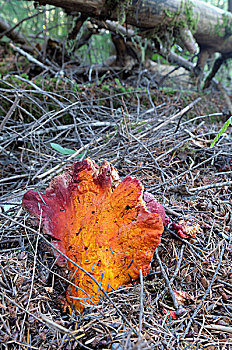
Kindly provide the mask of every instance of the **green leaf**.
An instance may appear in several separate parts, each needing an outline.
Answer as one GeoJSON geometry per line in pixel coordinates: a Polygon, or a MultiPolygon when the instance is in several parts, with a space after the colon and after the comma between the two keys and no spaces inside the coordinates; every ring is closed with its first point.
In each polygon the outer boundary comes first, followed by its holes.
{"type": "Polygon", "coordinates": [[[119,79],[117,78],[114,79],[114,80],[116,84],[122,86],[122,85],[119,79]]]}
{"type": "Polygon", "coordinates": [[[232,115],[224,124],[223,126],[216,136],[212,142],[210,146],[211,149],[220,138],[227,129],[229,125],[232,125],[232,115]]]}
{"type": "MultiPolygon", "coordinates": [[[[76,153],[76,151],[72,149],[62,147],[61,145],[54,143],[50,143],[51,147],[58,152],[64,155],[71,155],[75,153],[76,153]]],[[[80,157],[83,156],[81,155],[83,154],[80,154],[76,156],[80,157]]]]}

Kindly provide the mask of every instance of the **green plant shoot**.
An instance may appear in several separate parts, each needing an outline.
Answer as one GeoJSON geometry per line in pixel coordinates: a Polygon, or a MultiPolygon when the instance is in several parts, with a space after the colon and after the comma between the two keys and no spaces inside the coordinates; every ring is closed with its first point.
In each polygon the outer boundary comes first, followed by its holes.
{"type": "Polygon", "coordinates": [[[232,125],[232,115],[224,124],[223,126],[216,136],[212,142],[210,146],[211,149],[220,138],[227,129],[229,125],[232,125]]]}

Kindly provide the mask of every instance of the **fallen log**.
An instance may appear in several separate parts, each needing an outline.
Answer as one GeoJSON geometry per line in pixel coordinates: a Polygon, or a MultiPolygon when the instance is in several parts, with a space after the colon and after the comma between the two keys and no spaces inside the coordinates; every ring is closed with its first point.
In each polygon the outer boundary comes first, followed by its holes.
{"type": "Polygon", "coordinates": [[[205,48],[214,52],[218,52],[225,54],[232,51],[232,14],[202,1],[197,0],[193,2],[189,1],[175,0],[169,0],[167,3],[159,0],[144,0],[132,1],[126,0],[122,2],[103,0],[69,0],[65,1],[61,0],[40,0],[37,2],[41,5],[49,4],[60,7],[66,10],[68,13],[73,14],[76,12],[100,19],[118,19],[118,9],[120,4],[120,9],[124,8],[126,20],[126,23],[148,31],[152,36],[151,31],[155,29],[154,36],[159,35],[159,31],[171,28],[179,29],[172,32],[173,35],[179,35],[179,31],[183,35],[183,28],[189,29],[192,33],[194,38],[200,47],[205,48]]]}

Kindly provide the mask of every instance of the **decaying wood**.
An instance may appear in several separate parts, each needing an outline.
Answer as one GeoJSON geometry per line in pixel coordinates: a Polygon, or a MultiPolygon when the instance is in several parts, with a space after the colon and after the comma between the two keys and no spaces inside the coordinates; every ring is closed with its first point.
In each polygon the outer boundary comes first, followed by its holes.
{"type": "Polygon", "coordinates": [[[116,49],[117,57],[115,63],[117,65],[130,69],[137,63],[139,62],[139,59],[137,51],[135,50],[135,46],[132,42],[125,39],[122,35],[118,34],[111,34],[112,41],[114,44],[116,49]]]}
{"type": "Polygon", "coordinates": [[[75,39],[81,28],[84,22],[87,18],[87,16],[85,15],[80,15],[77,19],[76,17],[74,28],[73,28],[71,33],[69,34],[68,39],[75,39]]]}
{"type": "Polygon", "coordinates": [[[212,69],[210,73],[207,77],[204,84],[204,89],[208,88],[212,80],[220,68],[221,66],[227,59],[232,58],[232,52],[224,55],[220,55],[215,61],[212,69]]]}
{"type": "MultiPolygon", "coordinates": [[[[151,30],[162,24],[162,30],[169,27],[173,28],[184,21],[185,25],[182,24],[183,27],[188,27],[188,20],[187,7],[190,9],[192,18],[196,25],[196,29],[193,35],[197,43],[214,51],[223,53],[227,53],[231,51],[232,43],[232,32],[226,33],[226,29],[230,28],[232,19],[232,14],[198,0],[191,3],[184,3],[180,0],[173,0],[166,2],[158,0],[144,0],[138,2],[134,5],[130,6],[127,11],[126,22],[139,28],[151,30]]],[[[116,2],[103,0],[94,0],[90,1],[78,0],[70,0],[66,1],[60,0],[38,0],[41,5],[49,4],[61,7],[70,12],[77,11],[101,19],[117,19],[117,9],[116,2]]]]}
{"type": "MultiPolygon", "coordinates": [[[[218,69],[232,54],[232,14],[228,11],[224,11],[199,0],[193,2],[178,0],[172,0],[167,3],[159,0],[143,0],[129,6],[128,2],[123,5],[120,1],[120,11],[124,7],[126,21],[127,25],[132,25],[139,28],[139,35],[143,37],[148,37],[154,42],[156,50],[167,59],[172,45],[176,41],[180,46],[186,48],[192,55],[197,52],[197,44],[200,49],[198,61],[194,69],[194,73],[196,77],[196,83],[200,86],[201,81],[207,59],[216,52],[220,52],[221,56],[216,62],[206,82],[204,88],[208,87],[218,69]]],[[[84,21],[88,16],[98,20],[98,26],[107,28],[112,32],[112,36],[117,52],[117,56],[116,61],[107,61],[107,65],[121,66],[127,69],[132,69],[137,63],[141,63],[141,58],[139,52],[136,47],[130,44],[125,37],[131,37],[130,29],[122,27],[119,23],[118,28],[113,29],[111,25],[113,22],[108,20],[117,20],[119,15],[119,8],[116,1],[102,0],[93,0],[89,1],[79,0],[39,0],[40,5],[48,4],[61,7],[68,13],[75,17],[75,14],[80,14],[72,32],[69,38],[74,38],[79,31],[84,21]],[[120,37],[123,31],[126,32],[124,37],[120,37]]],[[[85,44],[90,38],[93,33],[92,29],[87,28],[84,32],[82,38],[73,47],[73,51],[85,44]]],[[[186,64],[179,57],[178,64],[186,68],[186,64]]],[[[98,72],[105,72],[104,67],[98,68],[98,72]]]]}
{"type": "MultiPolygon", "coordinates": [[[[140,29],[139,35],[146,37],[148,35],[158,46],[158,51],[167,58],[173,56],[172,53],[169,54],[170,47],[165,47],[174,37],[179,44],[193,54],[197,52],[197,43],[200,48],[198,61],[194,70],[195,75],[198,77],[196,82],[200,85],[205,65],[209,56],[216,52],[220,52],[221,56],[216,60],[212,70],[205,83],[204,88],[207,88],[221,65],[232,55],[232,14],[198,0],[193,3],[176,0],[169,1],[167,4],[158,0],[144,0],[130,6],[125,5],[126,23],[136,26],[140,29]],[[163,33],[170,33],[166,35],[163,33]]],[[[75,17],[75,13],[80,14],[73,29],[69,37],[73,39],[79,31],[86,18],[90,16],[99,20],[97,25],[102,26],[100,23],[104,23],[105,27],[114,32],[112,36],[116,48],[117,56],[116,61],[109,64],[111,65],[122,66],[126,69],[132,69],[137,63],[141,63],[142,57],[136,47],[126,38],[131,37],[133,31],[111,21],[99,22],[108,19],[117,19],[118,16],[117,1],[97,0],[86,1],[80,0],[70,0],[66,1],[58,0],[39,0],[40,5],[50,4],[64,8],[67,12],[71,14],[75,17]],[[119,33],[126,36],[121,37],[119,33]]],[[[0,22],[0,37],[6,35],[15,42],[24,44],[24,50],[33,54],[35,49],[27,44],[26,39],[2,19],[0,22]]],[[[87,42],[94,33],[93,28],[86,28],[81,38],[73,47],[73,51],[79,48],[87,42]]],[[[186,68],[186,65],[181,58],[177,58],[178,64],[186,68]]],[[[104,67],[98,67],[98,71],[104,72],[104,67]]],[[[79,73],[84,72],[86,68],[81,68],[79,73]]],[[[189,64],[187,69],[191,69],[189,64]]]]}
{"type": "Polygon", "coordinates": [[[17,43],[26,44],[26,41],[24,37],[10,26],[6,21],[1,18],[0,19],[0,39],[5,35],[10,39],[17,43]]]}
{"type": "Polygon", "coordinates": [[[179,33],[180,39],[179,37],[178,43],[179,43],[181,47],[186,48],[191,54],[195,54],[196,53],[198,49],[197,50],[197,45],[195,40],[193,36],[191,31],[187,28],[183,28],[181,29],[180,29],[179,33]]]}
{"type": "Polygon", "coordinates": [[[232,115],[232,103],[231,98],[228,94],[226,90],[221,83],[220,81],[218,84],[218,87],[222,94],[227,105],[229,114],[232,115]]]}

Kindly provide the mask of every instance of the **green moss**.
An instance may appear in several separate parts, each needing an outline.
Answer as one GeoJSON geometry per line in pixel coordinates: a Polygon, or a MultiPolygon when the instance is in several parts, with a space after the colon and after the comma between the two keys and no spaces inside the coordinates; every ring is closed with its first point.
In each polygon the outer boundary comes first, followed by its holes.
{"type": "Polygon", "coordinates": [[[218,36],[221,37],[225,37],[225,38],[230,36],[231,34],[232,36],[232,22],[231,17],[224,13],[222,16],[222,20],[221,24],[218,17],[217,22],[217,23],[214,29],[214,33],[218,36]]]}
{"type": "Polygon", "coordinates": [[[105,84],[103,85],[102,86],[102,91],[107,91],[108,93],[111,89],[109,85],[105,84]]]}
{"type": "Polygon", "coordinates": [[[82,90],[80,86],[76,83],[74,83],[72,87],[72,91],[75,92],[81,92],[82,90]]]}
{"type": "Polygon", "coordinates": [[[176,89],[168,87],[163,87],[162,90],[165,94],[171,96],[176,95],[174,94],[178,91],[176,89]]]}
{"type": "Polygon", "coordinates": [[[153,54],[151,58],[152,60],[157,62],[157,61],[161,64],[168,64],[168,61],[164,58],[158,54],[153,54]]]}
{"type": "Polygon", "coordinates": [[[195,32],[197,28],[197,24],[199,19],[199,17],[194,15],[193,5],[192,1],[189,0],[185,1],[182,0],[181,3],[180,8],[179,8],[174,12],[167,10],[164,11],[167,18],[172,18],[172,22],[168,22],[173,26],[180,29],[182,28],[186,28],[190,29],[191,32],[195,32]],[[180,18],[180,16],[183,17],[184,15],[184,18],[180,18]]]}
{"type": "Polygon", "coordinates": [[[24,73],[21,73],[20,77],[21,76],[23,78],[28,80],[29,78],[28,74],[24,73]]]}
{"type": "Polygon", "coordinates": [[[117,19],[119,23],[119,24],[123,24],[125,22],[126,18],[126,14],[128,7],[132,5],[132,0],[122,0],[124,1],[118,0],[107,0],[106,2],[106,6],[109,12],[112,12],[112,10],[116,10],[117,15],[117,19]]]}
{"type": "Polygon", "coordinates": [[[186,19],[186,23],[183,24],[186,25],[187,23],[187,26],[193,34],[196,31],[198,22],[199,21],[199,17],[198,14],[195,18],[193,7],[194,6],[192,2],[190,1],[186,1],[185,4],[184,8],[184,12],[186,19]]]}
{"type": "Polygon", "coordinates": [[[152,31],[150,35],[150,38],[157,41],[164,48],[169,52],[171,48],[175,43],[176,40],[179,36],[180,29],[187,28],[193,33],[196,31],[199,17],[194,14],[193,8],[194,4],[190,0],[184,1],[182,0],[179,8],[174,12],[167,9],[164,12],[166,17],[164,18],[163,22],[152,31]]]}

